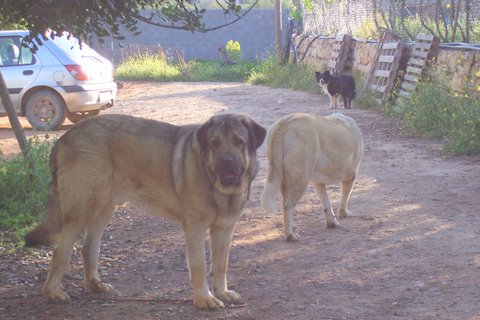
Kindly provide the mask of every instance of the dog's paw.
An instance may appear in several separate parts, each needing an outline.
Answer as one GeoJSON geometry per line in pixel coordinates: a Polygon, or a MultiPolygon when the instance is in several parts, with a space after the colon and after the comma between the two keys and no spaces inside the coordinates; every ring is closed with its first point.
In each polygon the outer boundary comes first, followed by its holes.
{"type": "Polygon", "coordinates": [[[350,215],[350,211],[348,210],[339,210],[338,214],[339,218],[344,218],[350,215]]]}
{"type": "Polygon", "coordinates": [[[338,219],[334,219],[331,221],[327,221],[327,228],[335,228],[340,227],[340,223],[336,220],[338,219]]]}
{"type": "Polygon", "coordinates": [[[241,298],[240,294],[236,293],[235,291],[227,290],[226,291],[220,292],[215,291],[214,293],[216,297],[225,303],[232,304],[237,304],[241,303],[241,298]]]}
{"type": "Polygon", "coordinates": [[[90,293],[105,293],[115,295],[122,295],[111,285],[106,283],[102,283],[101,281],[96,280],[94,281],[90,281],[86,283],[86,291],[90,293]]]}
{"type": "Polygon", "coordinates": [[[286,237],[288,242],[292,242],[299,241],[301,238],[299,234],[297,233],[291,233],[293,234],[288,234],[286,237]]]}
{"type": "Polygon", "coordinates": [[[67,293],[60,289],[56,290],[48,291],[44,291],[44,296],[48,304],[61,304],[70,303],[71,299],[67,293]]]}
{"type": "Polygon", "coordinates": [[[224,309],[225,307],[222,301],[218,299],[209,292],[208,296],[195,296],[194,299],[194,304],[197,308],[213,310],[224,309]]]}

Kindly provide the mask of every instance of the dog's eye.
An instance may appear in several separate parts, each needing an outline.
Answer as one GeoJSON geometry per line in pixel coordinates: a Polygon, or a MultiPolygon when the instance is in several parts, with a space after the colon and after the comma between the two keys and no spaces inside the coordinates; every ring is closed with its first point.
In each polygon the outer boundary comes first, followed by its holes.
{"type": "Polygon", "coordinates": [[[235,136],[232,141],[235,146],[239,148],[243,148],[245,144],[245,142],[239,137],[235,136]]]}
{"type": "Polygon", "coordinates": [[[217,149],[221,146],[221,142],[222,143],[220,139],[215,139],[211,142],[211,146],[213,149],[217,149]]]}

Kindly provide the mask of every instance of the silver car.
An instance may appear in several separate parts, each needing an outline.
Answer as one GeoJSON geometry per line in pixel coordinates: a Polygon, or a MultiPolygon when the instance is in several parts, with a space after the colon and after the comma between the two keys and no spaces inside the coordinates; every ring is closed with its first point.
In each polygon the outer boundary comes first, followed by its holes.
{"type": "MultiPolygon", "coordinates": [[[[0,31],[0,70],[5,80],[14,107],[20,116],[25,116],[33,127],[40,130],[57,129],[62,125],[66,118],[75,123],[83,119],[97,114],[101,111],[112,106],[115,100],[117,92],[117,86],[113,79],[113,67],[111,63],[92,49],[85,43],[81,43],[73,37],[65,35],[44,41],[42,45],[37,45],[38,50],[32,50],[33,45],[25,43],[24,39],[29,31],[0,31]]],[[[6,115],[3,105],[0,99],[0,116],[6,115]]]]}

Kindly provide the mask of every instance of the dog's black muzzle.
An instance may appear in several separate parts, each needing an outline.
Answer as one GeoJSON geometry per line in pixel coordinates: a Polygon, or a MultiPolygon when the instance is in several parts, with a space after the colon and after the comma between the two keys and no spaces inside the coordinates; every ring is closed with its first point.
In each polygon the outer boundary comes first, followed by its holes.
{"type": "Polygon", "coordinates": [[[226,154],[218,163],[216,167],[216,171],[223,186],[237,186],[241,184],[241,177],[243,173],[243,170],[239,162],[234,155],[230,154],[226,154]]]}

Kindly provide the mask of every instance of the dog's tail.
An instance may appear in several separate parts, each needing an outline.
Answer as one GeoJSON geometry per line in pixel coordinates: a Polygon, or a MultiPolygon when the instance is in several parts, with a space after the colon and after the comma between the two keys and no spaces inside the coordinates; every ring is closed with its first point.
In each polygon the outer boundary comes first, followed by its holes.
{"type": "Polygon", "coordinates": [[[274,125],[270,130],[267,136],[267,148],[269,167],[268,177],[261,195],[261,206],[266,212],[273,213],[277,211],[276,196],[279,192],[283,175],[283,140],[282,135],[277,134],[279,127],[278,125],[274,125]]]}
{"type": "Polygon", "coordinates": [[[59,201],[59,196],[57,180],[56,149],[57,144],[53,147],[50,163],[52,175],[52,180],[50,184],[47,214],[42,222],[39,224],[32,230],[25,235],[25,247],[35,247],[43,245],[49,245],[53,243],[57,234],[61,231],[63,222],[61,208],[59,201]]]}

